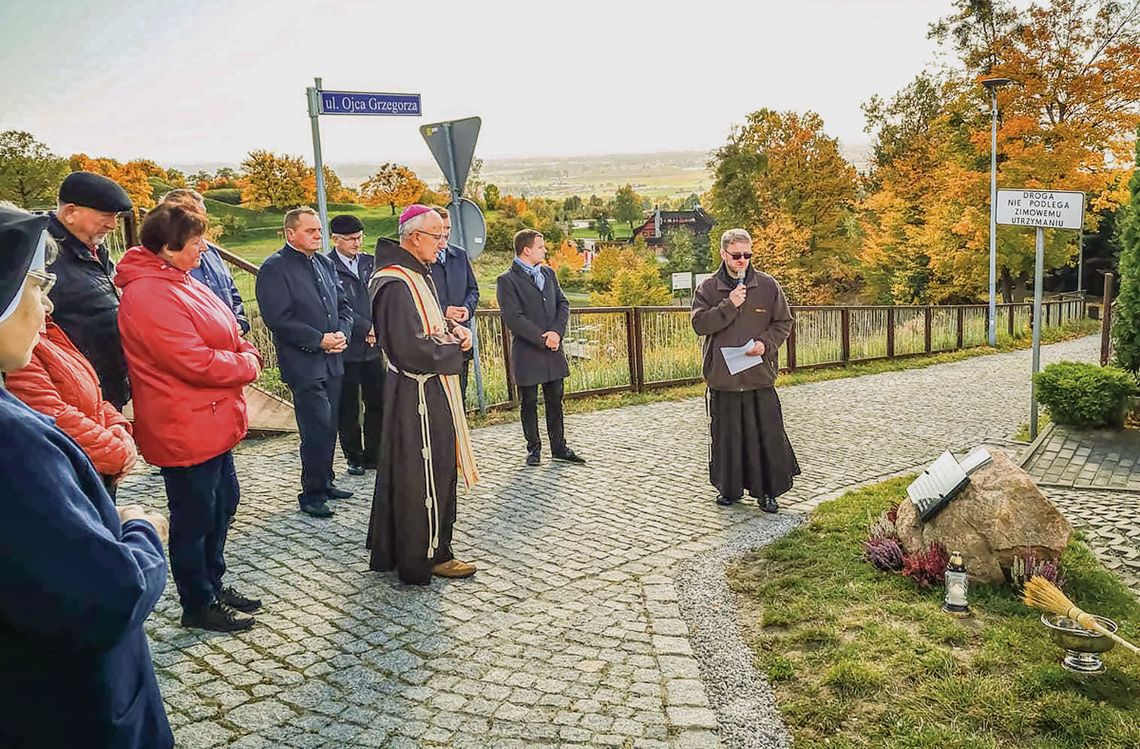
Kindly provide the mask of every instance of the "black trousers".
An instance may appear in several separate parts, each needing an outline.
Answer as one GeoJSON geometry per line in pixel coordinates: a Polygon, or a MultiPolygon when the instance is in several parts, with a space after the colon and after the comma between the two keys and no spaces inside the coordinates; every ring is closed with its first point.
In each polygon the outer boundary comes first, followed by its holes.
{"type": "Polygon", "coordinates": [[[222,579],[226,569],[224,554],[229,518],[238,505],[239,489],[232,453],[228,451],[205,462],[188,467],[162,468],[170,516],[169,552],[172,572],[182,607],[186,611],[193,611],[211,604],[222,587],[222,579]]]}
{"type": "MultiPolygon", "coordinates": [[[[542,384],[547,432],[553,454],[562,454],[566,449],[563,419],[563,407],[564,379],[558,379],[542,384]]],[[[539,385],[518,386],[521,402],[521,419],[528,452],[535,452],[541,450],[542,442],[539,434],[537,412],[539,385]]]]}
{"type": "Polygon", "coordinates": [[[329,378],[289,384],[293,397],[295,414],[301,441],[300,448],[302,493],[297,497],[301,507],[310,506],[328,499],[327,492],[333,481],[333,462],[337,437],[336,411],[338,407],[342,381],[341,377],[329,378]]]}
{"type": "Polygon", "coordinates": [[[381,433],[383,398],[383,387],[386,368],[380,358],[366,361],[344,362],[345,370],[339,400],[338,427],[341,448],[347,462],[351,465],[363,465],[374,466],[378,459],[381,433]],[[363,416],[360,408],[363,399],[363,416]]]}

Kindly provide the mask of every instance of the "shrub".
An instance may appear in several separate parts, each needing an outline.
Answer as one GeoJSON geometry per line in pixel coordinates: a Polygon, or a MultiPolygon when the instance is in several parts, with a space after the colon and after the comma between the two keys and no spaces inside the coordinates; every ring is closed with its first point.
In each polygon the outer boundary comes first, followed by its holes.
{"type": "Polygon", "coordinates": [[[235,188],[219,188],[207,190],[201,194],[205,197],[220,202],[238,206],[241,202],[241,197],[240,190],[235,188]]]}
{"type": "MultiPolygon", "coordinates": [[[[1111,329],[1113,341],[1115,363],[1127,371],[1134,373],[1140,372],[1140,168],[1134,171],[1130,181],[1130,202],[1119,211],[1121,248],[1119,261],[1120,291],[1115,304],[1111,329]]],[[[1136,165],[1140,167],[1140,129],[1137,130],[1136,165]]]]}
{"type": "Polygon", "coordinates": [[[878,569],[882,571],[898,571],[904,568],[904,555],[897,539],[885,536],[877,536],[866,541],[864,545],[864,558],[878,569]]]}
{"type": "Polygon", "coordinates": [[[1075,362],[1060,362],[1049,366],[1034,376],[1039,402],[1047,408],[1053,421],[1062,424],[1087,428],[1105,426],[1121,429],[1128,400],[1137,386],[1135,378],[1124,370],[1114,367],[1100,367],[1091,364],[1075,362]]]}
{"type": "Polygon", "coordinates": [[[948,553],[942,545],[936,543],[924,549],[909,555],[905,555],[902,574],[912,579],[920,588],[927,588],[943,584],[945,568],[949,559],[948,553]]]}
{"type": "Polygon", "coordinates": [[[246,232],[246,222],[242,219],[236,216],[230,215],[223,215],[217,223],[221,229],[221,237],[232,238],[244,236],[246,232]]]}

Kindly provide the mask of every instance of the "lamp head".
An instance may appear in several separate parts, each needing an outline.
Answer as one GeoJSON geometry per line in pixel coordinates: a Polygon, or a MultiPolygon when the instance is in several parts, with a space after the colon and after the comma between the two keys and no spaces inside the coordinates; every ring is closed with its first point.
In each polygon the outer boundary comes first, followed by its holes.
{"type": "Polygon", "coordinates": [[[982,79],[980,82],[986,89],[992,92],[998,88],[1016,83],[1013,79],[1002,77],[992,77],[990,78],[982,79]]]}

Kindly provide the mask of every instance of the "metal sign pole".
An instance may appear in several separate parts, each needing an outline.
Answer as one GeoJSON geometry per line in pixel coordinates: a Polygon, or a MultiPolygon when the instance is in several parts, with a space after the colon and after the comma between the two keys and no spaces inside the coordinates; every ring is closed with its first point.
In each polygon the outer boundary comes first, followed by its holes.
{"type": "Polygon", "coordinates": [[[328,216],[319,127],[319,120],[320,106],[319,99],[321,92],[322,78],[315,79],[315,87],[309,87],[307,91],[309,110],[311,120],[314,154],[316,189],[321,228],[322,252],[327,253],[329,249],[327,228],[328,222],[328,216]]]}
{"type": "MultiPolygon", "coordinates": [[[[1042,313],[1044,249],[1044,227],[1036,227],[1036,249],[1034,289],[1032,342],[1032,375],[1040,371],[1040,356],[1042,313]]],[[[1036,384],[1031,375],[1030,440],[1036,439],[1038,430],[1038,406],[1036,398],[1036,384]]]]}
{"type": "MultiPolygon", "coordinates": [[[[461,198],[455,164],[455,156],[450,123],[444,123],[443,127],[448,156],[448,172],[447,177],[451,193],[451,203],[452,209],[451,216],[456,236],[460,238],[465,237],[460,199],[461,198]]],[[[472,351],[478,408],[480,414],[486,414],[486,402],[479,350],[476,320],[472,317],[470,327],[472,334],[472,351]]]]}
{"type": "Polygon", "coordinates": [[[991,158],[990,220],[989,272],[988,285],[988,344],[992,347],[996,347],[996,241],[997,163],[996,155],[997,141],[997,125],[998,115],[996,95],[996,88],[992,89],[991,158]]]}

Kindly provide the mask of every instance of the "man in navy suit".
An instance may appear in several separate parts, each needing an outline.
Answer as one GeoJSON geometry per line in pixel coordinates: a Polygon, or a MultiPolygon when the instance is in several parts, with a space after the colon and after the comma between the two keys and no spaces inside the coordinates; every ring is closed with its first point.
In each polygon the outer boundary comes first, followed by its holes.
{"type": "Polygon", "coordinates": [[[322,228],[316,212],[307,206],[286,212],[284,223],[286,244],[261,265],[256,281],[255,292],[262,317],[272,332],[282,379],[291,389],[301,443],[302,489],[298,499],[302,511],[315,517],[327,518],[333,515],[327,500],[352,497],[352,493],[338,488],[333,484],[333,459],[337,435],[336,415],[344,370],[342,353],[348,348],[353,326],[353,311],[339,281],[332,260],[320,252],[322,228]]]}
{"type": "Polygon", "coordinates": [[[347,472],[352,475],[362,475],[367,470],[375,469],[379,453],[384,379],[385,371],[373,326],[370,295],[368,285],[374,266],[374,256],[361,251],[365,228],[357,216],[345,214],[333,217],[328,223],[334,250],[329,254],[354,313],[354,323],[349,345],[343,355],[345,371],[339,403],[338,429],[341,447],[348,465],[347,472]],[[361,421],[361,403],[363,399],[363,425],[361,421]]]}
{"type": "MultiPolygon", "coordinates": [[[[474,332],[474,316],[479,297],[478,283],[465,248],[447,242],[452,227],[448,210],[442,206],[433,208],[443,220],[444,237],[440,243],[435,262],[430,266],[431,274],[445,318],[463,325],[474,332]]],[[[464,353],[463,369],[460,375],[461,390],[465,401],[470,363],[473,358],[473,349],[464,353]]]]}
{"type": "Polygon", "coordinates": [[[541,440],[537,418],[538,390],[541,385],[545,404],[547,432],[553,459],[576,464],[587,462],[567,446],[564,434],[563,410],[564,380],[570,373],[562,345],[570,315],[569,302],[560,288],[554,271],[543,264],[546,253],[544,236],[536,230],[524,229],[514,235],[516,257],[509,269],[497,278],[497,295],[503,324],[510,330],[512,374],[519,389],[521,418],[527,451],[526,465],[536,466],[541,464],[541,440]]]}

